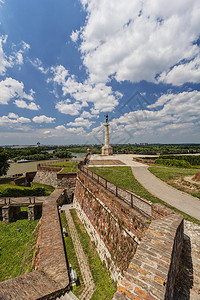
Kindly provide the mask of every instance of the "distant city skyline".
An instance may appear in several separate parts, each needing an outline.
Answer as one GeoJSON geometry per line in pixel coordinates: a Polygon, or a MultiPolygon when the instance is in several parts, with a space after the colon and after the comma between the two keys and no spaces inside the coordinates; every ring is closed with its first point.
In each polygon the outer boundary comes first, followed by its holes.
{"type": "Polygon", "coordinates": [[[45,145],[94,144],[104,144],[104,117],[108,112],[110,127],[110,144],[139,143],[160,144],[200,143],[200,0],[173,1],[155,0],[144,1],[118,0],[73,0],[58,1],[52,0],[35,1],[17,0],[0,0],[0,145],[35,145],[39,142],[45,145]]]}

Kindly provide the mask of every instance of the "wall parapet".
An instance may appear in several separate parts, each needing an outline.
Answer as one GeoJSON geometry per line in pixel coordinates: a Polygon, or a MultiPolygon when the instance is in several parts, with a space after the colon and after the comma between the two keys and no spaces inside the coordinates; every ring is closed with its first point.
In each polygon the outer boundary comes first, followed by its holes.
{"type": "Polygon", "coordinates": [[[63,189],[56,189],[44,202],[40,230],[39,257],[39,265],[38,270],[20,276],[0,283],[0,299],[5,300],[10,299],[14,300],[23,299],[31,300],[42,299],[50,299],[50,297],[55,297],[60,295],[64,291],[69,289],[69,278],[65,255],[59,218],[56,201],[62,196],[63,189]]]}
{"type": "Polygon", "coordinates": [[[113,300],[126,299],[128,298],[133,299],[149,299],[153,300],[160,299],[173,299],[174,285],[179,263],[183,240],[183,216],[173,213],[172,214],[157,220],[153,220],[145,235],[137,249],[128,269],[125,273],[123,279],[119,282],[116,293],[114,296],[113,300]]]}
{"type": "Polygon", "coordinates": [[[146,217],[150,219],[151,219],[151,210],[152,210],[151,206],[151,202],[137,195],[118,186],[95,173],[83,165],[79,164],[78,167],[79,173],[81,172],[85,174],[88,177],[95,181],[100,185],[104,187],[104,188],[112,193],[117,197],[133,208],[137,210],[146,217]]]}

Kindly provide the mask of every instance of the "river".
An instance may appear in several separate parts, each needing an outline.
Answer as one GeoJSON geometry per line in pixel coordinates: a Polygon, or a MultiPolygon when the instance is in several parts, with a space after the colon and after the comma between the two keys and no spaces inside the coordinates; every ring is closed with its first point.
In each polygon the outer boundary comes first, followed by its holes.
{"type": "MultiPolygon", "coordinates": [[[[24,163],[10,163],[10,166],[7,173],[6,177],[16,175],[14,174],[19,174],[27,172],[36,171],[37,171],[37,164],[42,163],[53,162],[53,160],[45,160],[43,161],[36,161],[24,163]]],[[[69,159],[73,161],[79,160],[85,156],[87,154],[83,153],[72,153],[73,156],[76,156],[76,158],[75,158],[69,159]]],[[[4,177],[3,175],[2,177],[4,177]]]]}

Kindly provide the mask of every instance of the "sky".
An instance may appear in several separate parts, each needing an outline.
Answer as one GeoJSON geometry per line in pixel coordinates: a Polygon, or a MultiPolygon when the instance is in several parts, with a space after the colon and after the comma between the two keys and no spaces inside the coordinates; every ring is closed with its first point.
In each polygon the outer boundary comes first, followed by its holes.
{"type": "Polygon", "coordinates": [[[104,130],[105,114],[109,116],[111,144],[140,143],[200,143],[200,0],[108,0],[4,0],[0,0],[0,145],[35,145],[39,142],[44,145],[99,144],[104,143],[104,130]]]}

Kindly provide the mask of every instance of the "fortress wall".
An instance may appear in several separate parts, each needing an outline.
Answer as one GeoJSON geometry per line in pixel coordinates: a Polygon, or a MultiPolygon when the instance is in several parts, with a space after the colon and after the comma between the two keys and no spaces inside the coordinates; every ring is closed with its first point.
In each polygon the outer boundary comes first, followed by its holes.
{"type": "Polygon", "coordinates": [[[113,300],[138,299],[152,300],[161,299],[173,299],[174,285],[177,274],[183,242],[183,216],[158,203],[152,203],[151,208],[151,221],[146,220],[137,212],[99,184],[99,183],[80,170],[78,172],[75,194],[75,202],[77,213],[91,238],[94,242],[99,253],[101,260],[104,261],[114,280],[118,282],[117,291],[114,296],[113,300]]]}
{"type": "Polygon", "coordinates": [[[75,193],[76,177],[76,173],[56,173],[62,170],[62,168],[55,168],[47,166],[39,166],[38,164],[38,170],[33,180],[33,182],[37,182],[43,184],[50,185],[54,187],[66,189],[65,194],[65,201],[62,203],[71,203],[73,199],[74,191],[75,193]]]}
{"type": "Polygon", "coordinates": [[[43,209],[40,230],[39,253],[39,260],[38,262],[39,266],[38,270],[0,283],[0,299],[5,300],[10,299],[14,300],[25,299],[29,300],[44,299],[54,299],[58,296],[60,296],[63,291],[69,289],[69,279],[63,243],[57,206],[57,201],[63,193],[63,189],[56,189],[45,201],[43,205],[43,209]]]}
{"type": "Polygon", "coordinates": [[[147,299],[151,300],[162,299],[173,299],[175,279],[177,275],[183,241],[183,217],[173,212],[172,214],[157,220],[153,220],[145,235],[137,249],[128,269],[123,278],[119,283],[113,300],[124,299],[130,298],[131,299],[147,299]]]}
{"type": "Polygon", "coordinates": [[[89,181],[86,175],[79,170],[76,184],[75,195],[75,203],[78,215],[85,227],[90,237],[95,243],[98,252],[102,261],[104,261],[114,280],[116,281],[120,278],[123,271],[127,269],[130,262],[143,235],[144,231],[148,228],[149,224],[139,213],[105,189],[95,181],[90,178],[89,181]]]}

